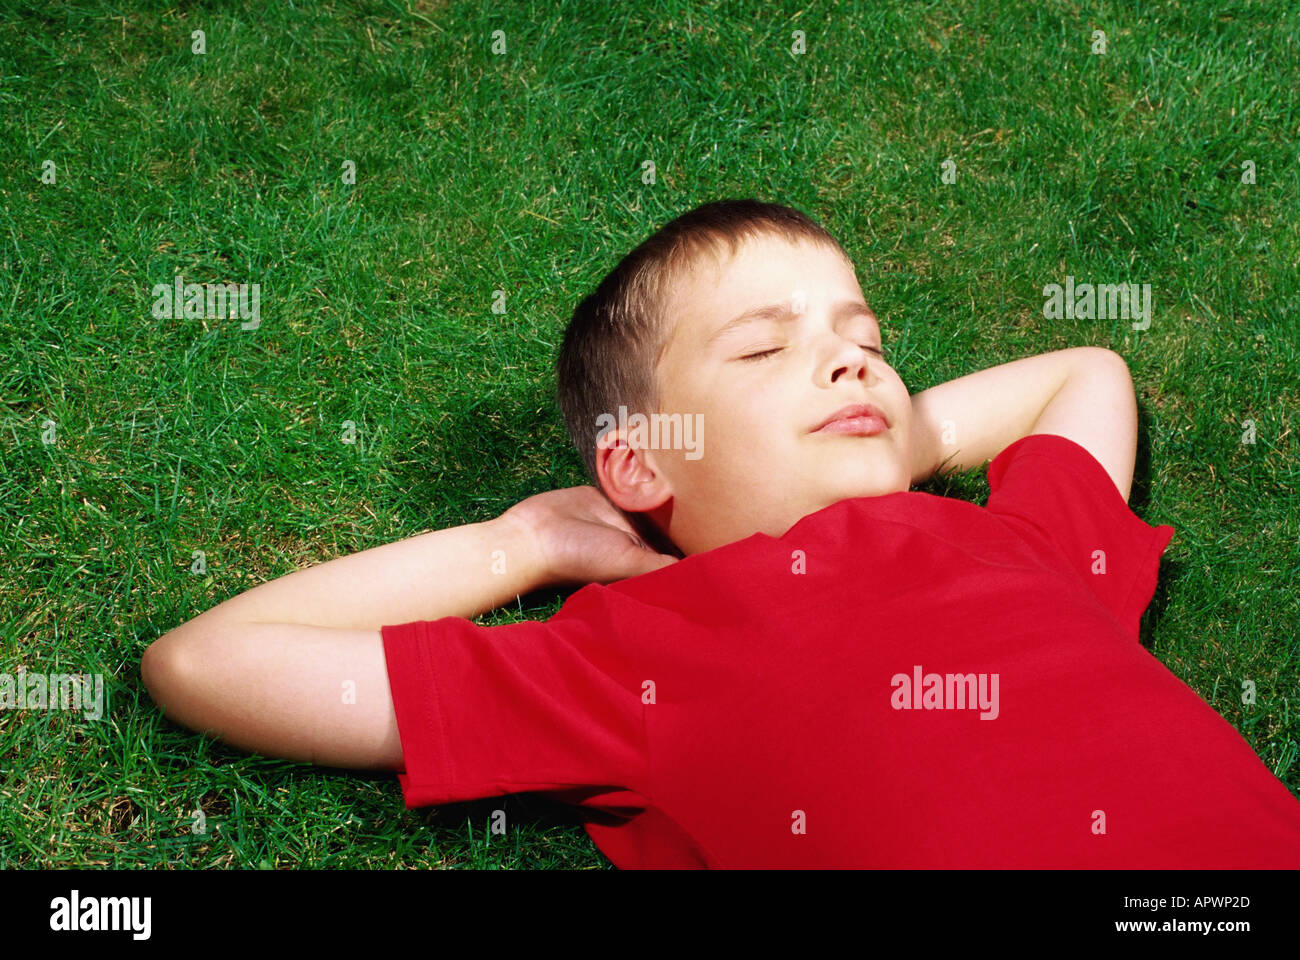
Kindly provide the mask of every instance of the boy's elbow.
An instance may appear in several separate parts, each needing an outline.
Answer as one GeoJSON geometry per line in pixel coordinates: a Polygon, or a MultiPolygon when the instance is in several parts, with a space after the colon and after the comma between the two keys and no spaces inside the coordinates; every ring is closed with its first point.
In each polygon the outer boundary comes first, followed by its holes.
{"type": "Polygon", "coordinates": [[[1131,371],[1124,356],[1113,349],[1094,346],[1076,348],[1087,357],[1089,363],[1110,369],[1120,373],[1122,378],[1127,377],[1132,383],[1131,371]]]}
{"type": "Polygon", "coordinates": [[[156,705],[169,715],[177,700],[183,696],[187,674],[187,652],[183,637],[173,630],[151,643],[145,650],[140,662],[141,680],[156,705]]]}

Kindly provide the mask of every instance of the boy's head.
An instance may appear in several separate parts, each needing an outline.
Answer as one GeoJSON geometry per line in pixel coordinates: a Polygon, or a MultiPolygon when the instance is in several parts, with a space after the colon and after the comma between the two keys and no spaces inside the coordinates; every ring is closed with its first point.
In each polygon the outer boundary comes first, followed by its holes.
{"type": "Polygon", "coordinates": [[[813,221],[791,208],[746,199],[708,203],[673,220],[627,255],[577,308],[566,331],[558,363],[558,400],[571,438],[582,454],[590,477],[653,547],[686,556],[761,532],[778,537],[803,517],[845,498],[883,495],[909,489],[911,405],[908,389],[881,355],[881,331],[863,296],[852,265],[833,237],[813,221]],[[872,404],[882,412],[889,428],[877,433],[818,431],[818,427],[849,405],[872,404]],[[698,428],[696,434],[635,428],[634,413],[674,415],[698,428]],[[777,311],[732,324],[744,313],[776,305],[777,311]]]}

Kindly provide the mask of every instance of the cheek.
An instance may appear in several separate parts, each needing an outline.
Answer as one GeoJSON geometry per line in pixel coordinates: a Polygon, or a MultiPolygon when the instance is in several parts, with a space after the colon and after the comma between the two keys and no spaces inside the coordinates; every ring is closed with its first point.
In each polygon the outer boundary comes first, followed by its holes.
{"type": "Polygon", "coordinates": [[[759,427],[755,418],[748,416],[741,418],[733,414],[715,417],[706,428],[705,444],[710,456],[714,458],[722,468],[730,472],[745,469],[749,466],[767,459],[770,442],[770,434],[759,427]]]}
{"type": "Polygon", "coordinates": [[[911,394],[900,379],[895,375],[890,390],[890,397],[893,403],[893,409],[895,413],[895,419],[900,422],[910,422],[911,404],[911,394]]]}
{"type": "Polygon", "coordinates": [[[730,488],[751,484],[758,478],[788,471],[792,460],[797,460],[797,453],[792,450],[786,423],[751,407],[719,415],[715,420],[706,420],[704,439],[705,460],[710,461],[710,473],[718,478],[719,483],[730,488]]]}

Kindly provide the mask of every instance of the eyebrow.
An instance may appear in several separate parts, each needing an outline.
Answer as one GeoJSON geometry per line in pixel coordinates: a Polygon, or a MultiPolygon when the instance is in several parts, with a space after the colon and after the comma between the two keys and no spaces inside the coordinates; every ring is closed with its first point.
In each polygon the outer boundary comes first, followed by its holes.
{"type": "MultiPolygon", "coordinates": [[[[747,310],[726,323],[712,334],[706,341],[707,347],[726,334],[742,326],[759,321],[770,320],[787,323],[796,317],[791,303],[779,302],[747,310]]],[[[870,317],[879,325],[868,305],[858,301],[849,300],[838,303],[832,309],[832,322],[859,314],[870,317]]]]}

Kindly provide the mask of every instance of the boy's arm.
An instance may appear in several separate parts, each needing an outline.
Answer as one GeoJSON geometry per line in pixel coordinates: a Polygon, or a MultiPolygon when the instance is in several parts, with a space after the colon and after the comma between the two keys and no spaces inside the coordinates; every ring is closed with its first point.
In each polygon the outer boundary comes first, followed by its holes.
{"type": "Polygon", "coordinates": [[[541,587],[613,581],[655,570],[676,560],[651,551],[599,491],[585,485],[546,492],[524,500],[493,520],[437,531],[340,558],[281,577],[232,598],[167,633],[144,652],[140,673],[153,699],[171,719],[194,730],[212,733],[233,746],[270,756],[340,767],[400,770],[403,762],[380,627],[453,616],[468,619],[541,587]]]}
{"type": "Polygon", "coordinates": [[[218,737],[233,747],[270,756],[337,767],[400,770],[404,764],[379,627],[448,616],[473,617],[545,584],[546,577],[534,532],[510,511],[494,520],[436,531],[353,554],[286,575],[231,598],[167,633],[144,652],[140,672],[152,698],[174,722],[218,737]]]}
{"type": "Polygon", "coordinates": [[[914,485],[935,474],[978,468],[1017,440],[1035,433],[1058,434],[1080,443],[1105,468],[1126,502],[1129,496],[1136,453],[1137,415],[1132,381],[1125,360],[1112,350],[1094,347],[1077,347],[1019,359],[944,383],[912,395],[912,469],[914,485]]]}
{"type": "Polygon", "coordinates": [[[473,618],[546,584],[536,536],[509,510],[492,520],[443,529],[361,551],[293,572],[228,599],[177,629],[203,628],[218,622],[281,623],[347,629],[378,629],[383,626],[450,616],[473,618]]]}

